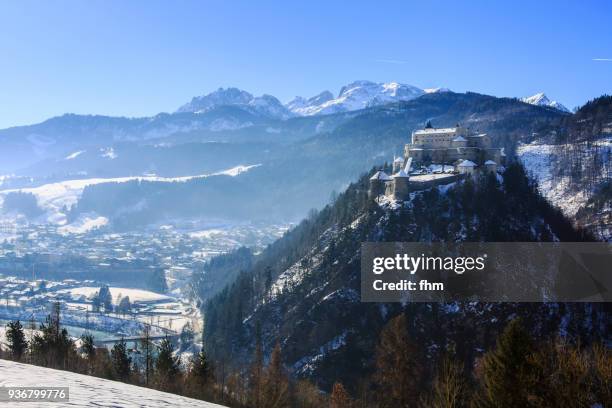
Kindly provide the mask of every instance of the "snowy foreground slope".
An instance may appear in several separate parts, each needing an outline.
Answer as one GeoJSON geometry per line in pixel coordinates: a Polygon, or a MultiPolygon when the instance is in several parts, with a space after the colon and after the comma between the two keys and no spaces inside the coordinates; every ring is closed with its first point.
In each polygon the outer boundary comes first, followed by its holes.
{"type": "Polygon", "coordinates": [[[193,407],[206,408],[223,407],[219,405],[146,388],[69,372],[13,362],[5,360],[0,360],[0,386],[46,386],[69,387],[70,402],[57,403],[43,402],[38,403],[30,402],[19,404],[25,407],[92,407],[145,407],[149,408],[168,407],[193,407]]]}

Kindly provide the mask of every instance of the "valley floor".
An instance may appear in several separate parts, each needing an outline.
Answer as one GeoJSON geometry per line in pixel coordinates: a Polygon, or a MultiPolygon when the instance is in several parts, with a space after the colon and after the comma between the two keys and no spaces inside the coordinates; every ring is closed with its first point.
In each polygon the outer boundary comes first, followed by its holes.
{"type": "Polygon", "coordinates": [[[222,406],[151,389],[74,373],[4,360],[0,360],[0,386],[39,387],[44,386],[69,387],[69,403],[29,402],[23,406],[48,408],[59,407],[87,407],[91,406],[133,408],[137,407],[158,408],[168,407],[207,408],[222,408],[222,406]]]}

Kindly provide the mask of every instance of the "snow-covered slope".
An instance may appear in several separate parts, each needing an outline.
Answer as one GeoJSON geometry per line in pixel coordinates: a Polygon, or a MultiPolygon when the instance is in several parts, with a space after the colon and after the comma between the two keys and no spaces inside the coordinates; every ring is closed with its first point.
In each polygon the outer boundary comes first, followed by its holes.
{"type": "Polygon", "coordinates": [[[541,193],[553,204],[561,209],[565,215],[594,234],[596,238],[608,241],[612,241],[612,204],[609,200],[596,207],[593,200],[611,181],[611,174],[612,137],[603,136],[599,139],[591,142],[554,145],[534,142],[530,144],[520,144],[517,149],[517,155],[527,170],[537,182],[541,193]]]}
{"type": "Polygon", "coordinates": [[[554,177],[554,171],[552,167],[552,163],[554,159],[554,145],[533,143],[531,144],[521,144],[517,149],[517,155],[529,173],[538,183],[539,188],[542,194],[554,205],[560,207],[566,216],[570,217],[574,217],[579,209],[585,204],[587,197],[584,191],[572,191],[570,183],[569,177],[558,178],[554,177]]]}
{"type": "Polygon", "coordinates": [[[560,103],[556,101],[552,101],[543,93],[538,93],[532,96],[521,98],[521,101],[532,105],[550,107],[557,109],[564,112],[570,112],[565,106],[560,103]]]}
{"type": "Polygon", "coordinates": [[[423,89],[424,92],[428,94],[435,93],[439,93],[450,92],[452,91],[448,88],[442,87],[436,87],[434,88],[427,88],[423,89]]]}
{"type": "Polygon", "coordinates": [[[424,90],[410,85],[402,84],[395,82],[383,83],[379,83],[363,80],[359,80],[342,87],[337,97],[333,98],[330,92],[326,91],[314,97],[307,99],[301,97],[297,97],[286,105],[287,109],[297,115],[307,116],[351,111],[398,101],[409,100],[416,98],[424,94],[424,90]]]}
{"type": "Polygon", "coordinates": [[[79,233],[105,225],[108,221],[103,217],[99,217],[93,214],[76,221],[74,225],[63,225],[68,221],[64,210],[76,204],[87,186],[106,183],[125,183],[135,181],[164,183],[185,182],[195,179],[201,179],[218,176],[227,176],[236,177],[254,168],[261,166],[261,163],[251,165],[242,165],[209,174],[177,177],[143,176],[131,176],[112,178],[93,178],[66,180],[29,188],[0,190],[0,208],[6,195],[15,192],[31,193],[35,196],[38,206],[45,212],[44,216],[48,222],[64,226],[61,232],[72,233],[79,233]]]}
{"type": "Polygon", "coordinates": [[[273,118],[285,119],[292,116],[290,111],[276,98],[273,96],[265,94],[259,97],[255,97],[251,94],[245,91],[235,88],[219,88],[219,89],[206,95],[194,97],[190,102],[180,107],[176,112],[202,113],[219,106],[240,106],[266,116],[273,118]]]}
{"type": "MultiPolygon", "coordinates": [[[[21,404],[14,404],[30,407],[52,408],[67,407],[90,407],[155,408],[171,407],[208,408],[223,407],[220,405],[184,397],[151,389],[69,372],[13,362],[5,360],[0,360],[0,386],[39,387],[69,387],[69,402],[63,403],[39,402],[41,403],[29,402],[21,404]]],[[[7,407],[12,405],[6,403],[7,407]]]]}
{"type": "Polygon", "coordinates": [[[322,105],[330,101],[334,100],[334,96],[331,92],[326,90],[319,94],[308,99],[300,96],[296,97],[286,105],[286,108],[295,114],[302,116],[308,116],[315,115],[320,107],[322,105]]]}

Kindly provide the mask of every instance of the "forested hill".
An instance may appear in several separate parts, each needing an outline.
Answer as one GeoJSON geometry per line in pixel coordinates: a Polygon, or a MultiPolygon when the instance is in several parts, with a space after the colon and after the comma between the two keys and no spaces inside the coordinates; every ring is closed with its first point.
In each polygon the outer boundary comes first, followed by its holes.
{"type": "Polygon", "coordinates": [[[560,130],[557,132],[556,143],[593,141],[601,137],[602,134],[612,134],[612,96],[608,95],[604,95],[588,102],[577,110],[573,115],[564,117],[561,121],[560,130]]]}
{"type": "Polygon", "coordinates": [[[424,359],[435,360],[446,350],[451,350],[468,367],[472,367],[475,359],[492,346],[495,336],[513,316],[522,315],[534,336],[542,338],[558,335],[579,336],[587,344],[605,333],[605,315],[593,305],[460,303],[452,304],[373,304],[360,302],[360,243],[366,241],[549,241],[555,239],[563,241],[581,241],[591,239],[588,235],[573,228],[571,222],[542,198],[520,165],[512,164],[505,172],[501,182],[494,176],[459,183],[448,189],[433,189],[415,194],[411,201],[399,209],[381,208],[367,197],[368,175],[362,177],[319,212],[315,212],[258,256],[253,265],[240,273],[237,280],[205,304],[205,346],[214,359],[240,367],[252,359],[256,344],[261,343],[267,355],[276,341],[280,342],[284,362],[295,377],[310,377],[326,390],[338,379],[353,390],[372,372],[374,349],[381,329],[389,319],[404,312],[407,317],[410,334],[415,340],[424,359]]]}

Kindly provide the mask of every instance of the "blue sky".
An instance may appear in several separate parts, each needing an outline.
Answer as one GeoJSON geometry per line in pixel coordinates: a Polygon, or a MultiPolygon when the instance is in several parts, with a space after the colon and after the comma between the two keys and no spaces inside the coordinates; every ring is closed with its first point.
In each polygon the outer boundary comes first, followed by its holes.
{"type": "Polygon", "coordinates": [[[526,96],[542,91],[571,108],[603,93],[612,93],[612,1],[594,1],[400,1],[337,2],[327,1],[83,1],[0,1],[0,128],[32,123],[67,112],[130,116],[141,116],[174,110],[194,96],[232,85],[256,94],[271,93],[285,102],[296,95],[311,96],[327,88],[336,94],[341,86],[356,79],[402,82],[422,87],[444,86],[460,92],[468,90],[501,96],[526,96]]]}

